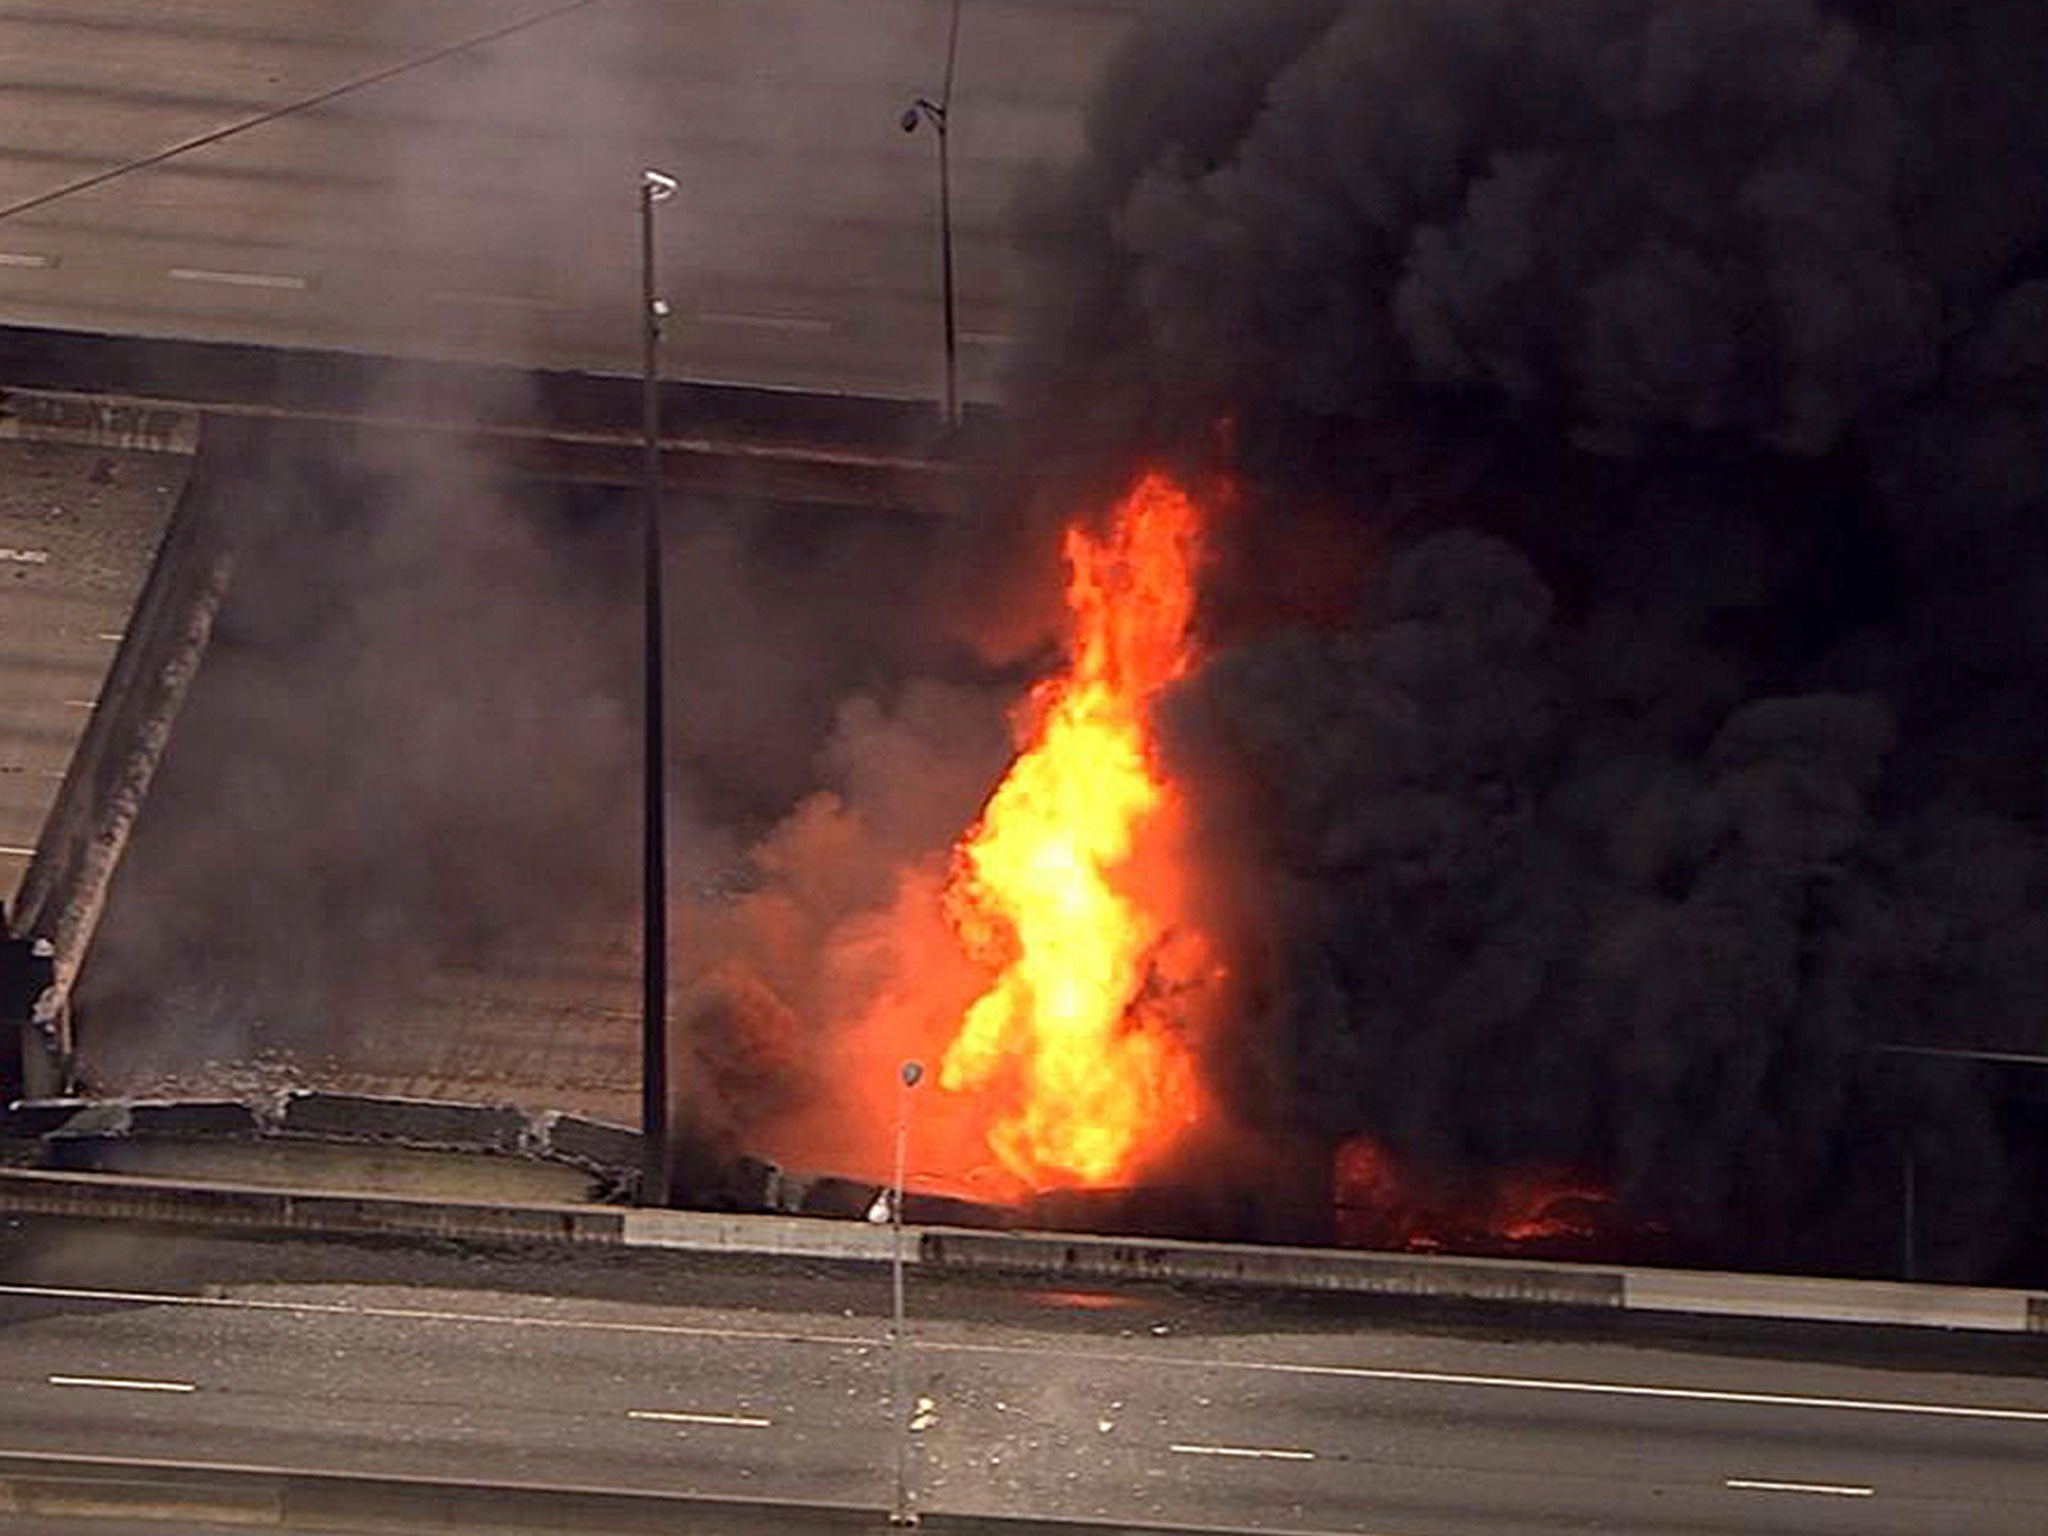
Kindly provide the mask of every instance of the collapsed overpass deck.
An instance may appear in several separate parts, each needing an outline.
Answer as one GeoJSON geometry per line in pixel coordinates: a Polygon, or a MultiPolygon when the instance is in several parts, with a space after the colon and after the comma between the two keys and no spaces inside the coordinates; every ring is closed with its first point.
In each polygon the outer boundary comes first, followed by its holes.
{"type": "MultiPolygon", "coordinates": [[[[68,562],[22,566],[20,583],[49,585],[64,622],[9,601],[9,655],[8,773],[0,781],[13,927],[53,941],[67,1001],[75,997],[118,874],[232,576],[237,502],[255,494],[250,466],[274,460],[428,462],[456,456],[516,481],[631,488],[641,472],[637,380],[20,329],[0,329],[0,433],[8,496],[39,517],[40,475],[58,465],[99,509],[93,537],[121,559],[94,565],[90,599],[61,585],[78,577],[68,562]]],[[[420,975],[402,1003],[351,1034],[291,1055],[334,1085],[451,1097],[541,1100],[630,1121],[637,1087],[636,960],[629,930],[595,925],[553,955],[452,963],[420,975]]],[[[947,506],[959,433],[945,440],[930,405],[674,383],[664,385],[663,471],[675,508],[742,502],[797,508],[797,515],[920,519],[947,506]]],[[[46,1088],[74,1067],[157,1082],[255,1072],[251,1037],[210,1027],[140,1038],[119,1009],[84,1021],[84,1040],[53,1033],[46,1088]]],[[[200,1010],[215,1020],[236,1003],[215,997],[200,1010]]],[[[0,544],[40,549],[5,524],[0,544]]],[[[205,944],[232,949],[232,933],[205,944]]]]}

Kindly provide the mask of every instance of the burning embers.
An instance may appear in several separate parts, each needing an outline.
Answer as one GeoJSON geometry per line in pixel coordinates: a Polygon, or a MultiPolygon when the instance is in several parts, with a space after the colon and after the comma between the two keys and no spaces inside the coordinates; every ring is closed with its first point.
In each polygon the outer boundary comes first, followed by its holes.
{"type": "Polygon", "coordinates": [[[1612,1217],[1609,1193],[1596,1183],[1564,1173],[1532,1170],[1417,1180],[1405,1175],[1385,1150],[1369,1136],[1359,1135],[1337,1147],[1334,1162],[1335,1239],[1339,1246],[1434,1252],[1488,1252],[1523,1248],[1577,1250],[1599,1244],[1612,1217]]]}
{"type": "Polygon", "coordinates": [[[1160,474],[1139,480],[1100,539],[1077,527],[1067,531],[1068,603],[1075,624],[1067,669],[1036,688],[1027,704],[1025,744],[958,849],[946,894],[947,914],[967,953],[994,976],[967,1010],[940,1066],[942,1088],[981,1095],[990,1110],[989,1145],[1005,1168],[1027,1187],[1122,1184],[1199,1118],[1203,1100],[1186,1035],[1186,1005],[1213,968],[1206,941],[1187,923],[1181,801],[1157,764],[1147,712],[1155,695],[1189,670],[1201,517],[1190,495],[1160,474]]]}

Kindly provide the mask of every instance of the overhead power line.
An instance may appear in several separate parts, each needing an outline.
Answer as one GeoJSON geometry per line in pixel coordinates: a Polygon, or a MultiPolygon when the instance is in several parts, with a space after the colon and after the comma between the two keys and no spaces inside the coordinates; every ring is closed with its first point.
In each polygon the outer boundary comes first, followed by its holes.
{"type": "Polygon", "coordinates": [[[318,108],[348,95],[577,12],[605,3],[609,0],[570,0],[543,11],[354,79],[314,95],[272,108],[201,134],[154,153],[105,169],[0,209],[0,220],[11,218],[174,159],[292,115],[318,108]]]}

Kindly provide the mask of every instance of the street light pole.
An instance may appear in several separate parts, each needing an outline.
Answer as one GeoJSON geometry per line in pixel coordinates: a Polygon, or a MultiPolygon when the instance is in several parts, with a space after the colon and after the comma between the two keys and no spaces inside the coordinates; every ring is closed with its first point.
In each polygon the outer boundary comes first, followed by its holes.
{"type": "Polygon", "coordinates": [[[957,56],[962,0],[951,0],[946,60],[941,93],[936,102],[922,96],[915,98],[899,120],[905,133],[914,132],[921,122],[929,122],[936,133],[938,150],[944,363],[944,413],[948,428],[957,426],[960,419],[958,388],[956,302],[950,188],[949,116],[957,56]]]}
{"type": "Polygon", "coordinates": [[[673,1179],[668,1118],[665,831],[665,742],[663,716],[661,541],[660,536],[661,467],[658,350],[667,306],[656,294],[654,209],[678,190],[675,180],[650,168],[642,172],[640,197],[643,357],[643,884],[642,1134],[641,1204],[659,1207],[669,1203],[673,1179]]]}
{"type": "Polygon", "coordinates": [[[899,1070],[900,1089],[891,1198],[892,1248],[891,1408],[894,1421],[895,1476],[890,1524],[900,1526],[917,1525],[918,1515],[910,1506],[907,1471],[909,1428],[906,1347],[906,1318],[903,1243],[903,1214],[907,1143],[911,1092],[924,1075],[921,1062],[906,1060],[899,1070]]]}

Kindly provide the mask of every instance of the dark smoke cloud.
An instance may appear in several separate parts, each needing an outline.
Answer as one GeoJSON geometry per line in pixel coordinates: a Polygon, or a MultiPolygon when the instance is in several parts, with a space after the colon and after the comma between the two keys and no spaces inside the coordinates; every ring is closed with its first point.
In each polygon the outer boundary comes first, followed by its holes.
{"type": "Polygon", "coordinates": [[[1222,433],[1241,487],[1210,596],[1214,656],[1165,711],[1172,756],[1192,786],[1239,998],[1211,1071],[1247,1123],[1335,1140],[1366,1132],[1425,1169],[1578,1166],[1728,1261],[1882,1267],[1897,1253],[1896,1185],[1909,1154],[1923,1184],[1922,1262],[1954,1277],[2037,1260],[1990,1074],[1873,1054],[1895,1040],[2040,1050],[2048,720],[2048,126],[2027,83],[2048,77],[2048,14],[2037,7],[1759,0],[1272,0],[1167,8],[1115,66],[1089,126],[1089,158],[1030,214],[1068,232],[1069,324],[1041,341],[1027,377],[1045,441],[1202,458],[1222,433]],[[1274,571],[1365,571],[1351,600],[1300,599],[1274,571]]]}

